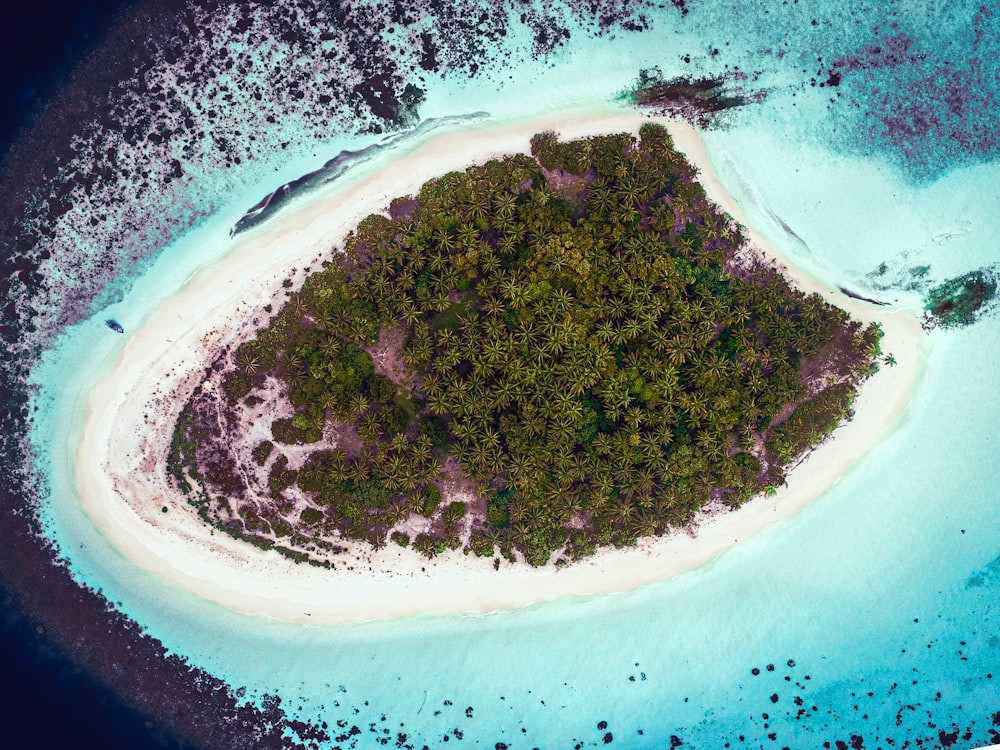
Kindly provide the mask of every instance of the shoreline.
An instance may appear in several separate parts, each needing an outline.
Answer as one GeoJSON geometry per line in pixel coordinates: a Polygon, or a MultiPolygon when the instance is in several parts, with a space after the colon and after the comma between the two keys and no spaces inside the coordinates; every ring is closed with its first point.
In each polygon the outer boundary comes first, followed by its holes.
{"type": "Polygon", "coordinates": [[[636,112],[565,112],[509,123],[495,121],[462,130],[435,134],[377,163],[382,170],[361,169],[359,178],[306,198],[296,208],[235,239],[227,255],[196,273],[131,335],[120,357],[87,395],[87,409],[76,454],[76,490],[84,512],[114,549],[142,568],[200,597],[235,611],[289,622],[344,623],[428,615],[484,614],[561,598],[627,591],[696,568],[762,528],[788,518],[824,492],[888,432],[904,410],[921,369],[923,333],[918,320],[907,313],[871,306],[825,287],[788,264],[751,226],[713,174],[702,139],[693,126],[636,112]],[[263,306],[279,293],[290,269],[308,266],[334,246],[366,215],[386,209],[391,198],[416,192],[427,179],[505,154],[527,150],[530,137],[541,130],[556,130],[564,138],[637,129],[648,120],[668,126],[677,148],[700,169],[698,178],[711,199],[743,226],[750,245],[763,252],[798,289],[818,293],[859,320],[883,324],[882,350],[897,359],[863,384],[855,405],[856,416],[800,462],[774,496],[754,498],[736,511],[699,513],[694,528],[680,529],[666,537],[645,538],[634,548],[603,550],[570,566],[534,568],[505,562],[495,572],[490,559],[455,551],[430,559],[392,544],[377,552],[355,543],[334,571],[305,565],[231,538],[205,525],[183,499],[172,500],[164,464],[177,413],[218,348],[247,334],[261,322],[263,306]]]}

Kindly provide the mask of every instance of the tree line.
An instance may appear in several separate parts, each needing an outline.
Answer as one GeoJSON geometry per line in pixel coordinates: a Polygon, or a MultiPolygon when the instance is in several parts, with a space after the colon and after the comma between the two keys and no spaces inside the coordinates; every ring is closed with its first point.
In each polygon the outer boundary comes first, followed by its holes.
{"type": "Polygon", "coordinates": [[[343,252],[310,277],[255,339],[240,346],[224,386],[230,405],[247,398],[270,377],[282,382],[296,414],[272,425],[272,439],[255,452],[270,468],[269,491],[277,498],[294,485],[308,498],[307,507],[276,513],[279,528],[317,540],[337,534],[382,545],[390,539],[431,554],[466,544],[478,555],[521,554],[531,564],[544,564],[557,552],[569,559],[685,524],[705,503],[716,499],[734,507],[783,479],[784,468],[847,417],[858,384],[876,368],[880,330],[862,326],[821,298],[794,289],[770,267],[740,259],[745,240],[740,227],[711,203],[664,127],[647,123],[639,132],[562,143],[550,132],[532,138],[532,155],[516,155],[431,180],[415,196],[394,200],[387,216],[369,215],[348,238],[343,252]],[[358,439],[350,448],[317,448],[295,473],[281,459],[281,445],[317,443],[331,424],[358,439]],[[441,502],[446,458],[453,457],[478,496],[472,506],[441,502]],[[395,380],[377,372],[370,351],[394,332],[407,374],[395,380]],[[412,537],[398,528],[412,513],[433,520],[432,531],[412,537]],[[806,377],[806,364],[822,363],[822,378],[806,377]]]}

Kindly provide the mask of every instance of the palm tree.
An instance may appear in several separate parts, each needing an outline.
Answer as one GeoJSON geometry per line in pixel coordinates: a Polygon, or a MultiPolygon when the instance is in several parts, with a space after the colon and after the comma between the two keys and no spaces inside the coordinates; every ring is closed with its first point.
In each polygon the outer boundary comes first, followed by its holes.
{"type": "Polygon", "coordinates": [[[305,315],[308,309],[300,295],[295,295],[289,304],[289,309],[295,319],[299,319],[305,315]]]}
{"type": "Polygon", "coordinates": [[[501,266],[501,260],[487,245],[480,255],[480,268],[484,274],[491,276],[498,272],[501,266]]]}
{"type": "Polygon", "coordinates": [[[340,354],[342,347],[342,343],[340,339],[335,336],[327,336],[320,346],[320,351],[325,358],[330,359],[334,359],[340,354]]]}
{"type": "Polygon", "coordinates": [[[521,525],[513,526],[509,531],[508,537],[513,546],[523,552],[529,548],[531,543],[531,536],[529,531],[521,525]]]}
{"type": "Polygon", "coordinates": [[[438,227],[433,234],[433,239],[441,249],[447,253],[455,248],[455,238],[443,227],[438,227]]]}
{"type": "Polygon", "coordinates": [[[619,201],[622,205],[631,208],[637,207],[641,202],[645,192],[645,187],[637,180],[630,177],[620,183],[616,194],[619,201]]]}
{"type": "Polygon", "coordinates": [[[398,491],[404,488],[404,484],[405,458],[399,454],[391,454],[384,462],[382,468],[382,482],[389,490],[398,491]]]}
{"type": "Polygon", "coordinates": [[[494,204],[496,213],[498,217],[509,219],[513,217],[516,209],[517,199],[513,193],[501,193],[495,200],[494,204]]]}
{"type": "Polygon", "coordinates": [[[475,430],[473,423],[465,418],[455,419],[451,424],[451,431],[454,437],[460,441],[465,442],[469,440],[473,437],[475,430]]]}
{"type": "Polygon", "coordinates": [[[646,421],[646,411],[638,406],[631,406],[625,413],[625,423],[634,430],[638,430],[646,421]]]}
{"type": "Polygon", "coordinates": [[[320,405],[324,412],[333,416],[339,413],[340,407],[340,398],[334,394],[329,392],[324,394],[320,401],[320,405]]]}
{"type": "Polygon", "coordinates": [[[597,340],[603,343],[608,343],[612,341],[616,338],[617,334],[615,327],[610,321],[600,321],[594,329],[594,335],[597,340]]]}
{"type": "Polygon", "coordinates": [[[495,450],[499,448],[500,444],[500,435],[498,431],[492,427],[488,427],[479,433],[479,443],[485,448],[491,450],[495,450]]]}
{"type": "Polygon", "coordinates": [[[487,526],[480,532],[485,542],[495,550],[497,547],[501,546],[504,540],[504,533],[499,529],[487,526]]]}
{"type": "Polygon", "coordinates": [[[404,303],[401,313],[403,320],[409,325],[414,325],[422,319],[422,314],[419,308],[411,301],[408,301],[404,303]]]}
{"type": "Polygon", "coordinates": [[[253,375],[258,371],[259,365],[257,358],[248,351],[244,351],[239,354],[238,362],[241,369],[248,375],[253,375]]]}
{"type": "Polygon", "coordinates": [[[517,390],[514,384],[508,379],[503,379],[496,384],[491,392],[492,403],[491,404],[493,410],[500,411],[504,409],[514,400],[517,390]]]}
{"type": "Polygon", "coordinates": [[[520,497],[516,497],[508,503],[507,513],[510,521],[515,524],[519,523],[527,517],[530,507],[526,500],[520,497]]]}
{"type": "Polygon", "coordinates": [[[356,429],[358,437],[367,441],[372,442],[378,439],[381,431],[377,415],[370,413],[366,413],[359,421],[356,429]]]}
{"type": "Polygon", "coordinates": [[[397,502],[390,505],[383,515],[387,527],[392,528],[396,526],[407,518],[410,514],[410,509],[406,502],[397,502]]]}
{"type": "Polygon", "coordinates": [[[478,192],[472,199],[469,208],[469,215],[475,219],[484,220],[490,215],[490,195],[486,192],[478,192]]]}
{"type": "Polygon", "coordinates": [[[479,233],[474,224],[466,223],[459,227],[458,236],[459,242],[464,246],[469,246],[479,238],[479,233]]]}
{"type": "Polygon", "coordinates": [[[368,410],[370,406],[369,400],[363,395],[365,394],[358,393],[351,399],[350,408],[351,411],[354,415],[359,416],[365,414],[368,410]]]}
{"type": "Polygon", "coordinates": [[[411,448],[411,454],[416,461],[425,462],[431,458],[432,452],[432,443],[430,438],[425,435],[419,435],[411,448]]]}
{"type": "Polygon", "coordinates": [[[512,254],[517,248],[519,242],[514,235],[508,232],[505,232],[498,242],[498,248],[503,254],[508,255],[512,254]]]}
{"type": "Polygon", "coordinates": [[[657,531],[660,522],[656,515],[650,512],[637,513],[628,525],[629,529],[635,536],[640,537],[653,536],[657,531]]]}
{"type": "Polygon", "coordinates": [[[348,466],[348,477],[355,482],[367,480],[371,475],[371,468],[367,459],[364,455],[353,460],[348,466]]]}
{"type": "Polygon", "coordinates": [[[624,526],[628,524],[635,514],[635,509],[629,500],[622,499],[618,499],[611,504],[608,509],[610,517],[615,521],[624,526]]]}
{"type": "Polygon", "coordinates": [[[592,187],[588,195],[588,199],[593,209],[603,213],[609,211],[615,204],[614,196],[608,188],[604,186],[592,187]]]}
{"type": "Polygon", "coordinates": [[[643,325],[637,320],[633,318],[627,318],[620,327],[620,336],[624,339],[621,343],[637,338],[642,332],[643,325]]]}

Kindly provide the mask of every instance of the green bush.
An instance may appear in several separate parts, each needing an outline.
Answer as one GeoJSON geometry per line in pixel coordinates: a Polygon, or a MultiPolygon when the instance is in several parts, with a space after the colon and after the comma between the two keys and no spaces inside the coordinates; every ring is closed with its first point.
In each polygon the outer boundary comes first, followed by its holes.
{"type": "Polygon", "coordinates": [[[315,443],[322,439],[322,430],[314,426],[310,426],[308,421],[303,414],[298,414],[294,417],[274,420],[271,426],[272,437],[278,442],[287,445],[315,443]],[[304,428],[299,426],[303,424],[308,425],[304,428]]]}
{"type": "Polygon", "coordinates": [[[273,463],[270,471],[268,481],[269,487],[273,495],[277,495],[295,483],[297,476],[297,471],[287,469],[288,459],[284,454],[278,456],[273,463]]]}
{"type": "Polygon", "coordinates": [[[487,500],[486,521],[491,527],[498,529],[507,527],[509,523],[508,510],[508,504],[513,495],[513,491],[509,489],[505,489],[498,492],[487,500]]]}
{"type": "Polygon", "coordinates": [[[462,501],[455,501],[448,504],[444,510],[443,517],[446,524],[454,524],[461,520],[466,515],[467,507],[462,501]]]}
{"type": "Polygon", "coordinates": [[[323,512],[315,508],[307,507],[300,513],[300,519],[304,524],[313,525],[320,523],[325,517],[323,512]]]}
{"type": "Polygon", "coordinates": [[[447,432],[443,424],[439,418],[433,415],[423,415],[419,420],[417,429],[419,435],[425,436],[430,439],[431,443],[434,448],[439,448],[447,444],[448,437],[447,432]]]}
{"type": "Polygon", "coordinates": [[[375,478],[361,481],[350,482],[346,484],[347,495],[360,506],[367,509],[385,509],[397,494],[389,489],[380,481],[375,478]]]}
{"type": "Polygon", "coordinates": [[[263,440],[256,445],[252,451],[252,458],[257,465],[262,466],[266,463],[267,459],[270,455],[274,446],[272,442],[267,440],[263,440]]]}
{"type": "Polygon", "coordinates": [[[223,390],[230,404],[234,404],[240,399],[250,393],[252,387],[252,383],[249,377],[238,371],[232,371],[223,378],[223,390]]]}
{"type": "Polygon", "coordinates": [[[396,393],[396,387],[392,380],[385,376],[380,374],[374,374],[365,381],[365,389],[370,400],[374,404],[389,404],[393,403],[396,393]]]}
{"type": "Polygon", "coordinates": [[[382,432],[389,437],[406,431],[410,420],[410,415],[406,410],[396,406],[391,406],[381,410],[378,415],[382,432]]]}
{"type": "Polygon", "coordinates": [[[495,544],[484,534],[482,530],[477,529],[472,532],[470,539],[470,548],[477,557],[493,557],[495,550],[495,544]]]}
{"type": "Polygon", "coordinates": [[[434,484],[428,484],[422,493],[423,497],[423,503],[421,511],[421,516],[430,517],[435,511],[439,502],[441,501],[442,495],[439,489],[434,484]]]}

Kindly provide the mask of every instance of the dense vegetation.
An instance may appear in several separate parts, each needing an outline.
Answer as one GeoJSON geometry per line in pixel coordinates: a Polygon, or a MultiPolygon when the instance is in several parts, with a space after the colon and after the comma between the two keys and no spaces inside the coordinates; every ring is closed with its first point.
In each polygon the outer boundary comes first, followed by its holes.
{"type": "Polygon", "coordinates": [[[602,545],[623,545],[689,521],[694,512],[713,499],[735,506],[783,479],[783,469],[848,416],[858,382],[874,370],[880,331],[862,327],[821,299],[791,289],[780,274],[747,255],[739,228],[709,202],[664,128],[648,123],[636,138],[626,133],[561,144],[549,133],[532,140],[533,157],[516,155],[428,182],[416,197],[394,200],[388,216],[370,215],[347,240],[345,250],[312,275],[257,336],[233,352],[223,384],[227,410],[248,409],[276,382],[292,407],[245,456],[223,449],[239,437],[213,432],[219,422],[199,389],[179,422],[171,467],[182,484],[193,478],[203,489],[192,496],[206,518],[235,534],[289,539],[293,546],[317,549],[343,537],[411,545],[428,555],[465,545],[482,555],[521,553],[532,564],[544,564],[557,549],[569,560],[602,545]],[[477,499],[467,504],[447,498],[447,487],[467,479],[477,499]],[[253,501],[248,472],[265,466],[267,484],[253,501]],[[427,518],[419,534],[412,532],[414,517],[427,518]]]}

